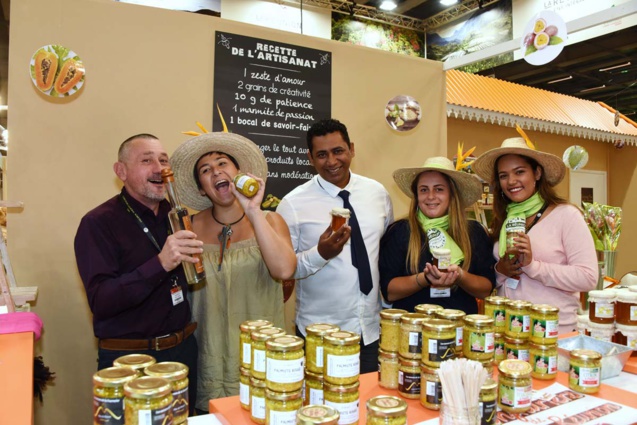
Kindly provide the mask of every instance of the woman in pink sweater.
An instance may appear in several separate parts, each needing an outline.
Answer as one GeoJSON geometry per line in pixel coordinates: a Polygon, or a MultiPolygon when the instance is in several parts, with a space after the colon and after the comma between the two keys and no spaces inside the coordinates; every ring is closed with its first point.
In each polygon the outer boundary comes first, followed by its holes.
{"type": "Polygon", "coordinates": [[[497,240],[494,245],[494,256],[498,261],[496,265],[496,285],[499,295],[512,299],[526,300],[536,304],[549,304],[560,308],[559,317],[560,333],[570,332],[576,328],[576,316],[579,305],[579,292],[594,289],[597,281],[598,269],[593,239],[579,210],[558,196],[553,188],[564,178],[566,168],[558,156],[535,150],[527,137],[506,139],[500,147],[486,152],[477,159],[472,168],[484,179],[491,182],[495,189],[494,204],[493,237],[497,240]]]}

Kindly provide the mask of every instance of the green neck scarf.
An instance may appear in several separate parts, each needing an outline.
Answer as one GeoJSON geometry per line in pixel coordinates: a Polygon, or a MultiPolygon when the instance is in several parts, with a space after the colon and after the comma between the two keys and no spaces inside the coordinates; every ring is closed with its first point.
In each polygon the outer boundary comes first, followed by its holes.
{"type": "Polygon", "coordinates": [[[451,250],[451,264],[461,265],[464,259],[464,255],[460,248],[447,232],[449,228],[449,216],[445,215],[441,217],[431,219],[427,217],[418,209],[417,219],[421,227],[427,236],[429,244],[429,249],[436,249],[445,248],[451,250]]]}
{"type": "Polygon", "coordinates": [[[507,245],[507,231],[512,233],[525,232],[526,230],[526,219],[541,210],[545,202],[537,191],[533,195],[526,200],[520,203],[512,202],[506,206],[507,216],[503,223],[499,237],[499,255],[502,259],[506,251],[507,245]]]}

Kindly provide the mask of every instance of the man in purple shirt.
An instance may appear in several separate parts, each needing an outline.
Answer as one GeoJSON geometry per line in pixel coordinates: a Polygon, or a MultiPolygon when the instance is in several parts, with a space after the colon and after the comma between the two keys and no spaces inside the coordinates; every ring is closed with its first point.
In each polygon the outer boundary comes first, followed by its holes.
{"type": "Polygon", "coordinates": [[[178,361],[189,366],[190,400],[196,399],[197,363],[197,343],[193,333],[197,323],[191,323],[191,313],[187,296],[188,287],[181,265],[182,261],[196,262],[189,254],[202,253],[201,243],[191,231],[181,231],[171,234],[168,213],[171,208],[165,197],[165,189],[161,177],[161,170],[169,165],[169,157],[157,138],[149,134],[140,134],[127,139],[120,147],[114,170],[124,187],[120,193],[86,214],[81,221],[75,239],[75,251],[78,270],[83,281],[93,317],[94,334],[98,339],[98,370],[111,366],[114,360],[123,355],[135,353],[149,354],[159,361],[178,361]]]}

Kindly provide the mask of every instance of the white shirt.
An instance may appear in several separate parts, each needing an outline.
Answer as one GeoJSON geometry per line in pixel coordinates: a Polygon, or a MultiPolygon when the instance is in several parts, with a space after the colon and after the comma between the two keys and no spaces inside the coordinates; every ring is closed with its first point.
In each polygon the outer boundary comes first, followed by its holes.
{"type": "Polygon", "coordinates": [[[350,182],[343,190],[318,176],[293,190],[283,198],[277,209],[289,227],[293,246],[297,254],[296,285],[296,325],[304,335],[306,326],[320,322],[338,325],[341,329],[361,334],[366,345],[379,339],[379,316],[381,308],[378,265],[380,240],[386,229],[393,221],[393,209],[389,194],[381,184],[371,179],[350,172],[350,182]],[[360,289],[357,269],[351,264],[351,241],[348,241],[339,255],[329,260],[323,259],[317,249],[318,239],[331,223],[330,211],[335,207],[343,207],[343,200],[337,194],[342,190],[350,191],[349,200],[356,214],[369,258],[374,286],[368,295],[363,294],[360,289]]]}

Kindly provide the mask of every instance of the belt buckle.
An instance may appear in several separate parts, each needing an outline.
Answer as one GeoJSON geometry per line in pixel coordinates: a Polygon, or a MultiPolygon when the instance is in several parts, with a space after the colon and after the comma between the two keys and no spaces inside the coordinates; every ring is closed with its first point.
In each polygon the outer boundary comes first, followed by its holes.
{"type": "Polygon", "coordinates": [[[161,348],[159,347],[160,341],[161,339],[169,337],[173,335],[174,334],[167,334],[165,335],[156,337],[155,340],[155,351],[161,351],[161,348]]]}

